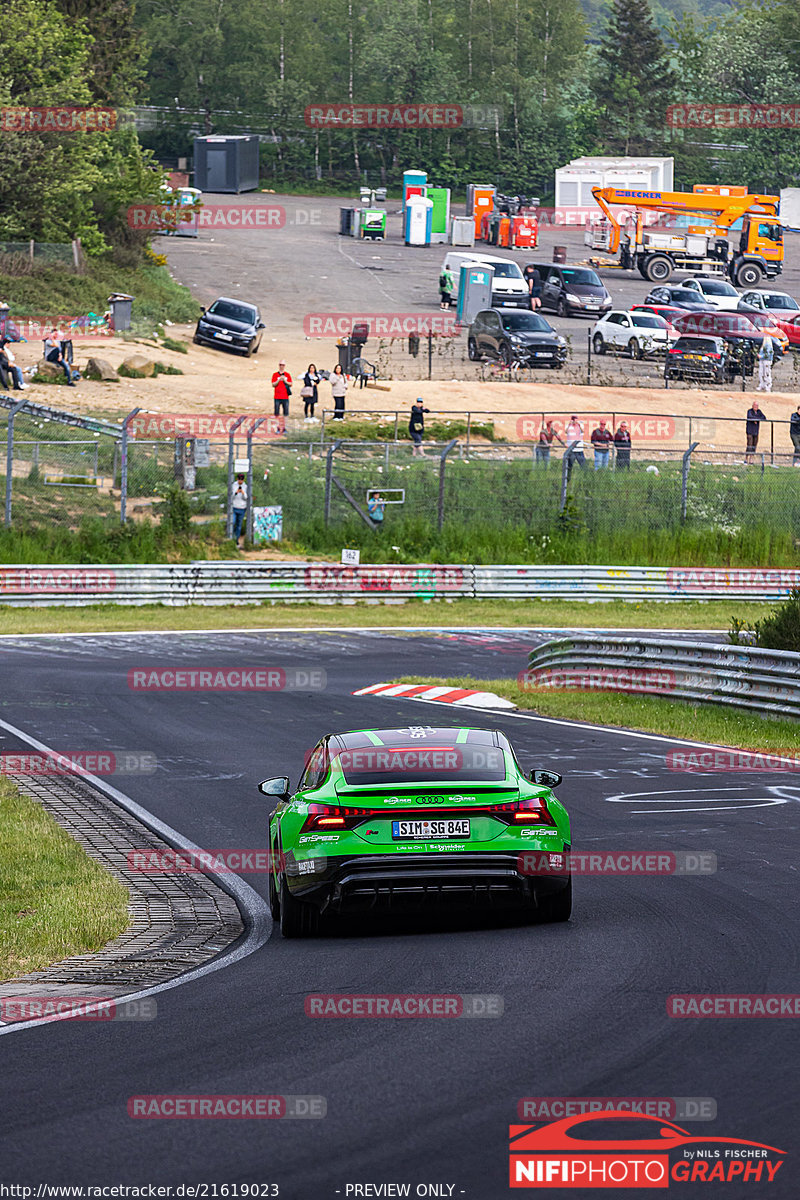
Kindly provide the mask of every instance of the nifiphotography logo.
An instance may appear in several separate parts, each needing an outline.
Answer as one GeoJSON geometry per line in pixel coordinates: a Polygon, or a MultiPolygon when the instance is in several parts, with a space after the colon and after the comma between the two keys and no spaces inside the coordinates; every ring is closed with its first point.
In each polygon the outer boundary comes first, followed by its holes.
{"type": "Polygon", "coordinates": [[[510,1187],[565,1189],[570,1188],[667,1188],[680,1183],[746,1183],[761,1185],[755,1194],[764,1196],[764,1186],[774,1182],[784,1160],[785,1152],[761,1142],[705,1135],[694,1136],[681,1127],[657,1117],[620,1110],[581,1114],[538,1126],[510,1125],[510,1187]]]}

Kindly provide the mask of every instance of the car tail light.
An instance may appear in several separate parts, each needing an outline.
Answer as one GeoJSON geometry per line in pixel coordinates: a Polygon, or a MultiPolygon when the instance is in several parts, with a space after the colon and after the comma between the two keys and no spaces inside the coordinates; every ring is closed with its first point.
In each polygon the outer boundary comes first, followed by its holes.
{"type": "Polygon", "coordinates": [[[343,811],[339,807],[318,803],[310,803],[307,807],[307,816],[300,833],[311,830],[332,829],[348,829],[359,823],[364,817],[374,815],[376,810],[365,808],[349,808],[343,811]]]}

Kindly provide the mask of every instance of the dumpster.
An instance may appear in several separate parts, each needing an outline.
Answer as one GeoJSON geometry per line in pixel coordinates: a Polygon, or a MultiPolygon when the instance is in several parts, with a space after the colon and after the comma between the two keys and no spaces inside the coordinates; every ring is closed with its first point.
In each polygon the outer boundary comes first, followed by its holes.
{"type": "Polygon", "coordinates": [[[133,296],[121,293],[113,293],[108,297],[111,313],[110,323],[116,333],[130,329],[131,325],[131,319],[133,296]]]}
{"type": "Polygon", "coordinates": [[[360,218],[360,229],[362,239],[384,240],[386,232],[386,224],[387,216],[385,210],[370,208],[366,208],[361,211],[360,218]]]}
{"type": "Polygon", "coordinates": [[[340,207],[340,229],[339,231],[341,236],[351,236],[355,209],[351,207],[340,207]]]}

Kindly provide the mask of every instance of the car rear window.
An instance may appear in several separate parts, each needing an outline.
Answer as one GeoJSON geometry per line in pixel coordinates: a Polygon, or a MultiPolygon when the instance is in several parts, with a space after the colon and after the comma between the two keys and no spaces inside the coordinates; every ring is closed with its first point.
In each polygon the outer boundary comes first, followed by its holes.
{"type": "Polygon", "coordinates": [[[719,351],[719,345],[714,339],[710,339],[682,337],[676,343],[674,349],[676,350],[697,353],[713,353],[719,351]]]}
{"type": "Polygon", "coordinates": [[[506,764],[503,750],[489,731],[434,728],[430,726],[411,726],[404,728],[343,735],[330,745],[331,757],[340,767],[347,783],[352,785],[383,784],[393,786],[405,783],[503,782],[506,777],[506,764]]]}

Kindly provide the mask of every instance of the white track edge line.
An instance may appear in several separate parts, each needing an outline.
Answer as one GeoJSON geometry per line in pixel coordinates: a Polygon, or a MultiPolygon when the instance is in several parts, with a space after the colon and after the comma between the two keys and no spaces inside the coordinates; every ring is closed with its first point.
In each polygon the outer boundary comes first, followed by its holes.
{"type": "MultiPolygon", "coordinates": [[[[201,872],[219,880],[223,891],[228,891],[243,910],[249,925],[244,936],[212,961],[165,982],[118,998],[121,1003],[141,999],[195,980],[228,966],[248,956],[260,948],[269,938],[272,928],[272,919],[267,904],[251,886],[235,874],[224,876],[227,887],[222,886],[221,877],[214,871],[201,872]]],[[[120,791],[96,776],[86,772],[79,777],[90,782],[129,813],[178,848],[202,853],[202,849],[120,791]]],[[[0,1024],[0,1035],[72,1018],[67,1014],[55,1014],[51,1016],[6,1025],[0,1024]]],[[[43,743],[0,718],[0,727],[24,741],[39,751],[53,757],[57,753],[43,743]]],[[[86,1004],[85,1011],[91,1011],[100,1005],[86,1004]]]]}

